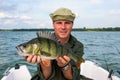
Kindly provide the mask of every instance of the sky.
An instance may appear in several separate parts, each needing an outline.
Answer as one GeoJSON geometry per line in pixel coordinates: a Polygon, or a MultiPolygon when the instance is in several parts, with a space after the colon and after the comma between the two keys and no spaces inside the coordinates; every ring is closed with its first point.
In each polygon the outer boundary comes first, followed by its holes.
{"type": "Polygon", "coordinates": [[[57,9],[61,7],[63,7],[68,8],[72,10],[72,12],[76,14],[76,18],[74,22],[74,28],[85,28],[83,27],[90,28],[101,28],[106,27],[104,28],[115,27],[120,27],[120,0],[0,0],[0,29],[19,29],[23,28],[27,29],[32,28],[38,28],[36,29],[43,28],[53,28],[52,25],[52,21],[49,15],[49,14],[53,12],[57,9]]]}

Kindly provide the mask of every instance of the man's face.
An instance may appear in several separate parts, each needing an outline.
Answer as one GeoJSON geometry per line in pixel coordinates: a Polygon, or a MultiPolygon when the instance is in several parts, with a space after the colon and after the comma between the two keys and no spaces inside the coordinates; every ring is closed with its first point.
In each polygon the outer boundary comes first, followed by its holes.
{"type": "Polygon", "coordinates": [[[72,31],[73,22],[64,20],[57,20],[59,21],[54,21],[53,24],[56,36],[60,38],[68,38],[70,35],[71,29],[72,31]]]}

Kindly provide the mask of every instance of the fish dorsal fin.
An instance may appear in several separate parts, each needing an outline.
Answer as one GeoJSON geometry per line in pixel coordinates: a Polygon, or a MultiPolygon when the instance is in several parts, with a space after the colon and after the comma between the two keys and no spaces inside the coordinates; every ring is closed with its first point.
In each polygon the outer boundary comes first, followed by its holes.
{"type": "Polygon", "coordinates": [[[51,32],[49,31],[39,31],[36,33],[38,38],[40,37],[50,39],[55,41],[56,39],[55,35],[51,32]]]}

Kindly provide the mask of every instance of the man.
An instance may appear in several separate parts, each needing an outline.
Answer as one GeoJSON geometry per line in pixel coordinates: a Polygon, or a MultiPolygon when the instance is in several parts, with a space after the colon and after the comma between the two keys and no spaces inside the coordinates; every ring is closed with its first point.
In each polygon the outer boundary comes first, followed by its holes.
{"type": "MultiPolygon", "coordinates": [[[[26,56],[26,60],[31,63],[38,63],[38,69],[34,76],[33,76],[32,80],[79,80],[80,78],[80,69],[77,68],[75,62],[69,57],[65,55],[57,58],[56,60],[42,60],[41,61],[40,56],[32,55],[27,57],[26,56]]],[[[81,60],[84,53],[83,52],[83,44],[81,42],[77,41],[77,39],[72,36],[71,33],[72,28],[74,23],[75,15],[72,11],[66,8],[60,8],[58,9],[54,12],[55,13],[50,14],[51,19],[52,18],[54,30],[54,34],[52,35],[55,35],[57,39],[58,42],[65,46],[69,48],[73,51],[75,55],[81,57],[81,60]]]]}

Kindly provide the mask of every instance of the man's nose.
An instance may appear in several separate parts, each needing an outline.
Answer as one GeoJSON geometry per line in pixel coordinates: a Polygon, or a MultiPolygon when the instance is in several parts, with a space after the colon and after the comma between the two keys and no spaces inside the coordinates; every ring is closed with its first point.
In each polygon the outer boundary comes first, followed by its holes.
{"type": "Polygon", "coordinates": [[[63,22],[61,28],[64,29],[66,28],[65,22],[64,24],[63,22]]]}

